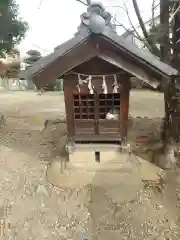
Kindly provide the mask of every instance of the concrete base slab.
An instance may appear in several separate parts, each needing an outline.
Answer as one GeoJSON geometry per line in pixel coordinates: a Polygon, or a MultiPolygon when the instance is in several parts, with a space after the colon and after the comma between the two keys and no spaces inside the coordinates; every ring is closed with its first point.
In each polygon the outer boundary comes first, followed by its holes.
{"type": "Polygon", "coordinates": [[[75,151],[71,154],[69,155],[69,159],[71,163],[82,162],[86,163],[89,162],[93,163],[97,162],[96,158],[96,154],[99,154],[99,160],[98,162],[102,164],[112,161],[122,162],[126,162],[127,154],[120,154],[120,145],[112,144],[76,144],[75,147],[75,151]]]}
{"type": "Polygon", "coordinates": [[[70,161],[66,163],[66,167],[64,171],[61,171],[62,167],[62,159],[57,160],[52,162],[51,166],[47,169],[47,177],[49,182],[58,187],[81,188],[90,185],[103,188],[107,195],[115,201],[121,202],[122,201],[128,201],[132,200],[136,197],[137,193],[141,188],[141,181],[136,164],[134,164],[133,160],[133,156],[126,153],[120,153],[119,146],[113,147],[97,145],[93,147],[87,146],[88,147],[83,146],[77,147],[74,153],[69,156],[70,161]],[[95,159],[94,152],[100,151],[100,160],[98,163],[95,159]]]}
{"type": "Polygon", "coordinates": [[[47,177],[49,182],[56,186],[62,187],[75,188],[82,188],[86,186],[86,185],[90,185],[103,188],[106,193],[113,201],[117,202],[130,201],[136,198],[138,193],[142,188],[142,180],[151,181],[157,181],[160,177],[161,169],[155,166],[139,157],[136,157],[135,155],[123,152],[120,152],[120,147],[117,145],[91,145],[77,145],[74,152],[69,157],[69,162],[66,162],[65,170],[61,173],[62,165],[62,159],[57,160],[52,162],[51,166],[47,169],[47,177]],[[100,152],[100,157],[99,161],[96,161],[95,152],[100,152]]]}

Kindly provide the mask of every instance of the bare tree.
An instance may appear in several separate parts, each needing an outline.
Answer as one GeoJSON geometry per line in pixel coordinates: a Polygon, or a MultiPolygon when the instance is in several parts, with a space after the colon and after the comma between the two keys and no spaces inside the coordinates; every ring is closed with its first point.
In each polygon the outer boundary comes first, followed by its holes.
{"type": "MultiPolygon", "coordinates": [[[[133,31],[132,33],[132,31],[129,33],[133,34],[133,36],[139,40],[144,43],[144,44],[147,48],[148,50],[149,48],[149,51],[153,52],[152,49],[151,45],[147,42],[145,36],[141,36],[138,31],[136,27],[133,23],[131,19],[131,17],[129,13],[128,8],[124,2],[123,6],[124,5],[123,7],[119,6],[119,7],[125,11],[127,17],[131,27],[133,31]]],[[[145,28],[145,23],[144,26],[145,28]]]]}
{"type": "Polygon", "coordinates": [[[169,63],[170,61],[170,39],[169,34],[170,36],[169,19],[170,14],[169,9],[169,0],[160,0],[160,23],[164,30],[164,34],[163,34],[161,43],[160,47],[161,53],[161,60],[164,62],[169,63]]]}
{"type": "Polygon", "coordinates": [[[173,67],[177,68],[179,71],[180,67],[180,23],[179,19],[180,11],[180,3],[178,0],[172,7],[172,13],[170,17],[171,24],[172,28],[172,49],[173,51],[171,63],[173,67]]]}
{"type": "Polygon", "coordinates": [[[90,5],[90,1],[86,0],[88,1],[79,0],[75,0],[78,2],[82,3],[82,4],[87,6],[90,5]]]}
{"type": "Polygon", "coordinates": [[[132,0],[132,1],[136,15],[137,17],[141,28],[146,41],[147,41],[148,47],[149,45],[148,49],[150,47],[151,52],[153,52],[156,56],[160,56],[160,51],[149,36],[141,15],[137,1],[138,0],[132,0]]]}
{"type": "MultiPolygon", "coordinates": [[[[175,17],[180,10],[180,6],[177,7],[171,10],[172,14],[170,14],[169,9],[168,2],[171,0],[158,0],[161,2],[157,4],[156,5],[156,0],[152,0],[152,27],[157,28],[154,30],[158,30],[158,27],[161,27],[160,24],[161,25],[167,30],[163,32],[161,31],[162,36],[161,37],[162,42],[160,43],[158,42],[160,45],[160,50],[159,48],[156,41],[154,41],[154,40],[150,34],[148,29],[146,28],[146,24],[143,20],[138,4],[137,0],[132,0],[133,7],[143,34],[143,36],[141,36],[141,35],[137,29],[137,28],[133,23],[132,19],[129,13],[128,8],[124,2],[124,6],[116,5],[118,6],[112,6],[114,7],[123,9],[125,12],[129,22],[132,29],[133,30],[130,30],[122,23],[117,20],[117,16],[113,16],[113,22],[117,25],[115,26],[121,27],[127,32],[129,31],[134,37],[143,42],[150,52],[151,52],[162,59],[161,60],[166,62],[169,61],[170,57],[169,58],[170,52],[170,46],[169,31],[170,33],[169,25],[169,21],[172,22],[174,21],[175,17]],[[161,23],[157,26],[155,25],[157,25],[155,21],[155,10],[160,7],[160,19],[161,23]]],[[[86,6],[88,6],[91,4],[91,0],[74,0],[86,6]]],[[[39,8],[41,5],[43,0],[40,0],[39,8]]],[[[179,2],[179,0],[176,1],[179,2]]]]}
{"type": "MultiPolygon", "coordinates": [[[[120,8],[125,11],[127,17],[133,32],[129,30],[121,23],[117,20],[116,16],[113,16],[113,20],[116,25],[117,26],[122,27],[125,31],[129,32],[134,35],[134,37],[143,42],[144,44],[151,52],[160,57],[160,51],[156,45],[151,39],[149,36],[142,18],[140,12],[138,5],[136,0],[132,0],[135,11],[136,14],[142,30],[144,36],[141,36],[134,25],[131,19],[131,17],[129,13],[128,8],[124,2],[123,6],[118,5],[113,7],[120,8]]],[[[75,0],[87,6],[89,5],[91,1],[87,0],[75,0]]],[[[152,10],[154,13],[154,9],[157,8],[157,5],[155,5],[155,0],[153,0],[153,5],[152,10]]]]}

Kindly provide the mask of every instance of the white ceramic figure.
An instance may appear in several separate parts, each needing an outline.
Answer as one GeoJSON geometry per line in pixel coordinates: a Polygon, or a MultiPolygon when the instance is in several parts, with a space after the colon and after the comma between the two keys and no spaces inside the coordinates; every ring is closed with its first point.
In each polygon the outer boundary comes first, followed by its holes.
{"type": "Polygon", "coordinates": [[[115,118],[116,117],[112,114],[108,112],[106,115],[106,119],[109,120],[114,120],[115,118]]]}
{"type": "Polygon", "coordinates": [[[120,110],[117,108],[113,108],[115,109],[110,109],[106,115],[106,119],[109,120],[119,120],[120,118],[120,110]]]}

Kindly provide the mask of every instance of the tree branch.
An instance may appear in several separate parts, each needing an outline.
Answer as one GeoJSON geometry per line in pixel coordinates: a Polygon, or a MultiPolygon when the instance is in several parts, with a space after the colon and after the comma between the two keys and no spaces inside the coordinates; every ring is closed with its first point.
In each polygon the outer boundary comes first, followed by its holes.
{"type": "Polygon", "coordinates": [[[91,0],[86,0],[88,6],[89,5],[91,4],[91,0]]]}
{"type": "Polygon", "coordinates": [[[152,5],[152,25],[154,28],[155,24],[155,1],[157,0],[153,0],[152,5]]]}
{"type": "Polygon", "coordinates": [[[40,9],[42,4],[43,0],[40,0],[40,2],[38,8],[39,9],[40,9]]]}
{"type": "MultiPolygon", "coordinates": [[[[139,40],[143,42],[144,44],[149,50],[150,51],[158,56],[160,56],[160,52],[159,50],[153,43],[149,38],[147,31],[145,27],[142,19],[140,13],[137,3],[135,0],[133,0],[137,6],[136,9],[134,5],[135,11],[139,10],[136,13],[136,14],[138,18],[139,22],[143,32],[145,39],[140,36],[140,35],[133,24],[133,22],[132,22],[129,14],[128,9],[125,3],[124,4],[124,8],[120,6],[108,6],[111,7],[117,7],[121,8],[125,11],[129,21],[134,33],[133,33],[124,26],[124,25],[117,21],[116,17],[113,17],[113,18],[116,22],[117,23],[116,26],[120,26],[124,28],[127,31],[131,33],[135,37],[139,40]],[[144,28],[143,29],[141,25],[143,25],[144,28]],[[139,15],[141,20],[140,22],[139,17],[139,15]]],[[[76,0],[76,1],[81,3],[86,6],[90,5],[91,4],[91,0],[86,0],[86,2],[85,2],[82,0],[76,0]]],[[[157,6],[155,6],[155,0],[152,1],[154,1],[154,10],[157,6]]]]}
{"type": "Polygon", "coordinates": [[[144,42],[143,38],[142,38],[136,29],[134,25],[131,20],[128,10],[128,9],[125,3],[124,4],[124,8],[122,8],[126,13],[127,16],[130,24],[135,34],[133,35],[137,36],[137,37],[139,40],[144,42]]]}
{"type": "MultiPolygon", "coordinates": [[[[133,30],[133,36],[137,38],[139,40],[144,43],[144,44],[148,49],[148,50],[152,52],[152,49],[151,48],[145,39],[142,38],[136,29],[136,28],[132,22],[132,21],[130,17],[128,9],[125,3],[123,3],[124,7],[119,6],[119,8],[123,9],[125,11],[128,18],[130,24],[133,30]]],[[[128,30],[131,34],[132,34],[132,32],[128,30]]]]}
{"type": "Polygon", "coordinates": [[[148,44],[151,49],[151,53],[152,51],[156,56],[160,56],[160,51],[149,37],[149,36],[144,23],[142,18],[140,12],[137,2],[137,0],[132,0],[132,1],[136,15],[137,17],[141,28],[144,36],[148,44]]]}
{"type": "Polygon", "coordinates": [[[120,23],[116,20],[115,20],[117,24],[116,25],[117,27],[121,27],[127,32],[130,34],[131,34],[137,39],[140,41],[143,41],[143,39],[138,37],[138,36],[135,35],[134,31],[132,31],[127,28],[122,24],[120,23]]]}
{"type": "Polygon", "coordinates": [[[180,3],[179,5],[175,11],[174,10],[171,16],[170,16],[169,20],[170,24],[173,20],[175,16],[180,10],[180,3]]]}
{"type": "MultiPolygon", "coordinates": [[[[122,23],[120,23],[117,19],[115,14],[113,17],[112,15],[112,20],[114,25],[115,23],[116,27],[121,27],[127,32],[131,34],[136,38],[139,40],[141,40],[134,34],[135,33],[130,30],[131,29],[126,28],[122,23]]],[[[116,8],[120,6],[115,6],[116,8]]]]}
{"type": "Polygon", "coordinates": [[[76,1],[81,3],[82,4],[86,6],[88,6],[90,1],[88,0],[85,2],[82,0],[76,0],[76,1]]]}

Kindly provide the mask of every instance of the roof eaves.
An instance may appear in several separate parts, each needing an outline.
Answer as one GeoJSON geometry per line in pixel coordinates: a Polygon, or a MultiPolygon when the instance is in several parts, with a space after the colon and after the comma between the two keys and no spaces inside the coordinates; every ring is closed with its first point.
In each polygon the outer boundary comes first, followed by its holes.
{"type": "Polygon", "coordinates": [[[85,35],[84,33],[83,35],[79,34],[74,37],[66,42],[58,46],[58,47],[55,51],[48,55],[40,59],[32,66],[25,70],[20,73],[20,78],[29,79],[30,79],[39,72],[41,71],[50,64],[58,58],[62,56],[77,45],[86,40],[87,38],[90,34],[88,33],[85,35]]]}
{"type": "Polygon", "coordinates": [[[124,50],[133,56],[137,57],[139,60],[145,62],[145,63],[150,65],[154,68],[161,72],[167,76],[176,76],[178,75],[178,71],[170,66],[162,62],[156,58],[153,54],[146,52],[142,51],[142,49],[140,49],[135,45],[128,41],[127,42],[125,38],[116,34],[111,31],[109,31],[105,29],[105,30],[102,35],[108,39],[109,39],[117,44],[120,48],[124,50]]]}

